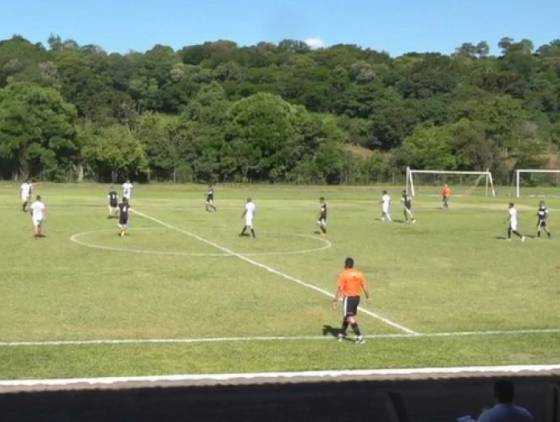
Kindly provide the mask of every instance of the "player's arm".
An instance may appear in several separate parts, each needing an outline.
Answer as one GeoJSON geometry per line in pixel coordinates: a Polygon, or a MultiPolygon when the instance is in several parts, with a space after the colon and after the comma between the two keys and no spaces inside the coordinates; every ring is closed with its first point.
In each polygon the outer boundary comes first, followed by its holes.
{"type": "Polygon", "coordinates": [[[366,298],[366,302],[369,303],[371,303],[370,293],[369,292],[367,280],[366,280],[364,276],[363,282],[362,289],[366,298]]]}
{"type": "Polygon", "coordinates": [[[247,209],[245,209],[242,214],[241,217],[242,218],[246,215],[247,211],[247,209]]]}
{"type": "Polygon", "coordinates": [[[339,300],[342,295],[342,290],[340,285],[338,286],[333,298],[333,308],[336,308],[339,302],[339,300]]]}

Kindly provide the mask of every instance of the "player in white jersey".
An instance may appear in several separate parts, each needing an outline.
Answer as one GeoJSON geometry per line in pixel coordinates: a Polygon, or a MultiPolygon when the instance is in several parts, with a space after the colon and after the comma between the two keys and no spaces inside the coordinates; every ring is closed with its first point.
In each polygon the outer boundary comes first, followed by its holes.
{"type": "Polygon", "coordinates": [[[46,205],[43,203],[40,195],[37,195],[36,200],[31,204],[30,208],[30,212],[32,217],[33,229],[33,236],[35,239],[45,237],[43,233],[43,225],[46,218],[46,211],[47,213],[46,205]]]}
{"type": "Polygon", "coordinates": [[[520,238],[523,243],[527,238],[521,234],[518,230],[519,221],[518,210],[515,208],[514,203],[509,203],[508,210],[508,221],[507,240],[511,241],[511,234],[512,232],[520,238]]]}
{"type": "Polygon", "coordinates": [[[123,198],[126,198],[128,201],[129,203],[131,200],[132,194],[134,187],[132,183],[127,179],[125,183],[122,185],[123,193],[123,198]]]}
{"type": "Polygon", "coordinates": [[[27,206],[30,200],[32,192],[32,185],[31,181],[28,179],[23,183],[21,184],[20,189],[20,194],[22,205],[22,211],[25,212],[27,211],[27,206]]]}
{"type": "Polygon", "coordinates": [[[254,220],[256,212],[256,206],[251,198],[247,198],[247,200],[244,211],[241,217],[245,219],[245,224],[239,236],[247,236],[246,230],[249,229],[252,237],[254,238],[256,237],[254,229],[254,220]]]}
{"type": "Polygon", "coordinates": [[[392,220],[390,214],[391,202],[391,198],[386,190],[384,190],[380,204],[382,204],[382,212],[381,219],[384,223],[386,221],[390,223],[392,222],[392,220]]]}

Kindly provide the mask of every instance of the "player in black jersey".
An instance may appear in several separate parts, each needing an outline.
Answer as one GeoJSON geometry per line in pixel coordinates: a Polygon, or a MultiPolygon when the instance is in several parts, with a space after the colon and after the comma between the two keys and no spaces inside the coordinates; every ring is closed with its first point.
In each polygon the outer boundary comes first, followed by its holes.
{"type": "Polygon", "coordinates": [[[548,238],[550,238],[551,234],[547,227],[547,224],[549,212],[548,208],[546,206],[544,201],[540,201],[539,206],[539,208],[537,214],[538,218],[537,227],[537,236],[540,237],[541,235],[541,230],[544,230],[547,234],[548,238]]]}
{"type": "Polygon", "coordinates": [[[208,188],[206,199],[206,204],[205,208],[207,212],[216,211],[217,211],[217,209],[214,203],[214,189],[212,185],[209,185],[208,188]]]}
{"type": "Polygon", "coordinates": [[[413,215],[411,210],[412,206],[412,197],[408,194],[406,190],[403,190],[402,193],[401,201],[403,202],[403,206],[404,206],[403,212],[406,224],[407,223],[415,223],[416,221],[414,215],[413,215]]]}
{"type": "Polygon", "coordinates": [[[110,218],[117,217],[119,212],[118,203],[119,199],[118,194],[114,189],[113,186],[111,186],[107,196],[108,200],[108,211],[109,213],[107,218],[110,218]]]}
{"type": "Polygon", "coordinates": [[[118,225],[120,229],[120,236],[123,237],[127,234],[129,221],[130,211],[130,206],[127,198],[123,198],[122,202],[118,204],[119,212],[119,223],[118,225]]]}
{"type": "Polygon", "coordinates": [[[320,197],[319,202],[320,200],[320,213],[317,222],[323,235],[326,235],[327,231],[327,204],[324,197],[320,197]]]}

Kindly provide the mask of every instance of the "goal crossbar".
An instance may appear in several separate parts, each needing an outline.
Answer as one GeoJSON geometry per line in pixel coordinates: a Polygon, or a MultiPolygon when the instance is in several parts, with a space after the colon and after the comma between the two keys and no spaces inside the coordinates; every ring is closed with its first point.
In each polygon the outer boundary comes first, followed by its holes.
{"type": "Polygon", "coordinates": [[[495,192],[492,175],[489,170],[483,171],[462,171],[440,170],[418,170],[407,167],[406,170],[406,190],[413,196],[415,196],[415,190],[413,176],[415,174],[431,174],[454,175],[478,175],[485,178],[486,190],[490,189],[492,196],[495,197],[495,192]]]}
{"type": "Polygon", "coordinates": [[[516,169],[515,171],[516,189],[516,197],[519,198],[520,196],[520,175],[523,173],[560,173],[560,169],[516,169]]]}

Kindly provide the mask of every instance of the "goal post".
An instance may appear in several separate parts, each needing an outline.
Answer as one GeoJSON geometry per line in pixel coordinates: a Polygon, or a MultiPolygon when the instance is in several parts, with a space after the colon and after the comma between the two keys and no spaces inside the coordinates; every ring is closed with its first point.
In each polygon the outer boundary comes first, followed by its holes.
{"type": "Polygon", "coordinates": [[[476,186],[483,178],[485,183],[485,194],[488,195],[489,193],[494,197],[496,196],[491,172],[489,170],[483,171],[461,171],[439,170],[419,170],[408,167],[406,169],[406,178],[405,183],[406,191],[415,197],[416,193],[414,175],[419,174],[444,175],[460,175],[478,176],[475,181],[476,186]]]}
{"type": "Polygon", "coordinates": [[[515,172],[516,198],[520,198],[521,175],[525,173],[526,174],[560,174],[560,169],[516,169],[515,172]]]}

